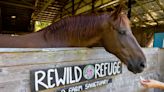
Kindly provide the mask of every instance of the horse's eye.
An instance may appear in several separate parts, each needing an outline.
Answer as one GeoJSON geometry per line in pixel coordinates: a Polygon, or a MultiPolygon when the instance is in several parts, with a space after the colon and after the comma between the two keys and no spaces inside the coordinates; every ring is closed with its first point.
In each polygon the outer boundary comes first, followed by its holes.
{"type": "Polygon", "coordinates": [[[121,30],[117,32],[119,32],[119,34],[124,35],[126,34],[126,31],[125,30],[121,30]]]}

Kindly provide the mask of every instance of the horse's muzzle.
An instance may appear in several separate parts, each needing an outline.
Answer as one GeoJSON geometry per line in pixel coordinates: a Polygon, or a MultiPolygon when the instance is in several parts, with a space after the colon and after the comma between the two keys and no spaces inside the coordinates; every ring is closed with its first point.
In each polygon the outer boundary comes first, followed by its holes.
{"type": "Polygon", "coordinates": [[[129,71],[133,72],[134,74],[139,73],[141,73],[144,69],[146,66],[146,62],[142,61],[137,61],[139,62],[135,63],[132,61],[130,63],[129,61],[127,67],[129,71]]]}

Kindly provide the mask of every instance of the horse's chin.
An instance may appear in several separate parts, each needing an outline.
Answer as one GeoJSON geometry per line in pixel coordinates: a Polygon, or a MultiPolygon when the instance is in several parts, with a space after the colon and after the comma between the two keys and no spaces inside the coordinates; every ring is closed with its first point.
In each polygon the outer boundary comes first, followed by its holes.
{"type": "Polygon", "coordinates": [[[128,67],[127,65],[128,70],[135,74],[140,73],[144,71],[144,69],[135,69],[131,67],[128,67]]]}

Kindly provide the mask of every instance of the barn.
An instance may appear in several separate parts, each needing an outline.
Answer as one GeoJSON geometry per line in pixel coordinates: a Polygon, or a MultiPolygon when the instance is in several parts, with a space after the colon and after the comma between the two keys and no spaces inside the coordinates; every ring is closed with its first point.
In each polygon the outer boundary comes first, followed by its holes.
{"type": "MultiPolygon", "coordinates": [[[[1,0],[0,3],[0,64],[0,92],[78,92],[82,91],[87,92],[125,92],[123,91],[132,92],[163,92],[164,89],[156,88],[147,88],[142,86],[140,82],[141,81],[140,77],[143,77],[145,79],[152,79],[164,82],[164,67],[163,69],[164,52],[164,0],[1,0]],[[3,35],[7,35],[13,37],[17,37],[21,36],[40,32],[43,29],[59,22],[68,18],[79,16],[88,15],[86,16],[94,14],[97,15],[101,14],[105,12],[112,13],[118,10],[120,6],[120,1],[122,1],[123,12],[127,16],[130,21],[132,32],[138,43],[142,48],[143,53],[146,58],[146,65],[140,64],[141,67],[146,67],[143,72],[137,74],[129,70],[127,63],[121,63],[123,58],[120,58],[116,55],[112,53],[108,53],[108,49],[104,48],[102,44],[94,44],[90,47],[91,46],[81,44],[76,46],[66,46],[64,45],[60,47],[60,45],[56,47],[41,47],[37,48],[33,47],[24,48],[20,47],[13,48],[14,45],[15,47],[14,40],[7,42],[8,38],[3,37],[3,35]],[[1,46],[5,42],[11,45],[6,47],[1,46]]],[[[37,42],[40,37],[34,37],[29,40],[32,41],[37,42]]],[[[23,44],[28,43],[25,39],[23,44]]],[[[61,36],[65,36],[64,32],[61,36]]],[[[19,42],[19,40],[15,40],[15,42],[19,42]]],[[[135,54],[137,56],[138,49],[135,54]]],[[[122,42],[126,44],[126,41],[122,42]]],[[[86,39],[90,42],[91,40],[86,39]]],[[[85,33],[83,36],[85,37],[85,33]]]]}

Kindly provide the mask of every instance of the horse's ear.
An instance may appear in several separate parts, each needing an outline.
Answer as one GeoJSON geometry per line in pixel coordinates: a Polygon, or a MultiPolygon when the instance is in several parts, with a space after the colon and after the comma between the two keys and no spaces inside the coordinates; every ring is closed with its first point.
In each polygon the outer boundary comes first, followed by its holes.
{"type": "Polygon", "coordinates": [[[118,8],[116,8],[116,9],[112,14],[113,20],[116,20],[121,13],[122,13],[123,9],[123,4],[121,2],[118,6],[118,8]]]}

